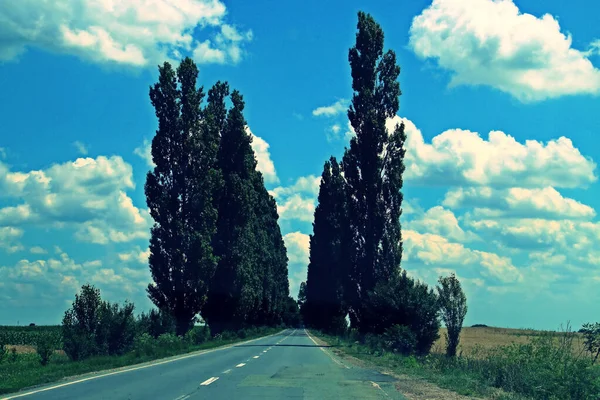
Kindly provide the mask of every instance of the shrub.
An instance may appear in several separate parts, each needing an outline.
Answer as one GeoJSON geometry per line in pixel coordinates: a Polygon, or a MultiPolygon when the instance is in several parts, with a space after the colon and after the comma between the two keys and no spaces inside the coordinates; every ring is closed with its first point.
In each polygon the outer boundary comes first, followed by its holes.
{"type": "Polygon", "coordinates": [[[121,355],[131,350],[133,346],[133,343],[136,330],[136,322],[133,313],[135,308],[133,304],[126,302],[122,307],[115,303],[103,302],[100,308],[100,327],[96,337],[97,346],[99,354],[117,355],[121,355]]]}
{"type": "Polygon", "coordinates": [[[76,295],[72,307],[65,312],[62,323],[63,349],[72,360],[80,360],[93,355],[107,354],[112,355],[123,354],[132,349],[136,326],[133,315],[134,307],[133,303],[125,303],[122,307],[117,304],[102,301],[99,290],[91,285],[83,285],[80,293],[76,295]]]}
{"type": "Polygon", "coordinates": [[[415,350],[416,354],[427,354],[435,341],[439,338],[440,323],[439,318],[439,307],[437,295],[423,283],[412,279],[404,272],[386,282],[379,283],[370,294],[365,306],[369,314],[374,317],[371,326],[371,332],[377,334],[383,334],[387,328],[397,325],[406,326],[414,333],[416,339],[415,350]]]}
{"type": "Polygon", "coordinates": [[[57,344],[56,339],[52,334],[47,333],[43,333],[37,336],[36,352],[40,357],[40,362],[42,366],[46,366],[49,362],[51,357],[53,354],[57,344]]]}
{"type": "Polygon", "coordinates": [[[12,347],[10,351],[10,355],[8,356],[8,360],[11,364],[12,363],[16,362],[18,358],[17,351],[16,347],[12,347]]]}
{"type": "Polygon", "coordinates": [[[181,350],[183,346],[183,343],[181,338],[171,333],[166,333],[159,336],[156,340],[156,344],[159,350],[159,351],[169,353],[175,352],[181,350]]]}
{"type": "Polygon", "coordinates": [[[156,345],[155,340],[150,334],[146,333],[142,333],[134,338],[134,351],[137,356],[148,355],[153,355],[156,350],[156,345]]]}
{"type": "Polygon", "coordinates": [[[208,326],[194,326],[191,330],[187,332],[184,338],[185,342],[191,345],[198,345],[203,343],[210,339],[210,331],[208,326]]]}
{"type": "Polygon", "coordinates": [[[585,350],[586,350],[592,359],[593,365],[597,360],[600,355],[600,323],[587,323],[582,326],[579,332],[583,334],[585,350]]]}
{"type": "Polygon", "coordinates": [[[386,330],[382,338],[386,350],[396,353],[407,355],[412,354],[416,347],[417,340],[415,334],[408,327],[399,325],[394,325],[386,330]]]}

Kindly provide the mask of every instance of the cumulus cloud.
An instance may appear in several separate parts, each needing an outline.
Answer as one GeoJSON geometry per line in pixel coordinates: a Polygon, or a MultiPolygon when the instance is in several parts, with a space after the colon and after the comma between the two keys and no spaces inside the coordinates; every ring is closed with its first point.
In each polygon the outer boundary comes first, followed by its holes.
{"type": "Polygon", "coordinates": [[[435,0],[422,13],[414,18],[410,30],[409,45],[418,57],[425,59],[435,59],[440,67],[450,71],[452,75],[450,85],[487,85],[507,93],[524,102],[542,100],[567,95],[600,93],[600,70],[593,65],[588,58],[595,49],[594,44],[588,52],[573,49],[571,36],[562,32],[558,20],[549,14],[539,17],[521,12],[512,0],[435,0]]]}
{"type": "Polygon", "coordinates": [[[29,248],[30,253],[35,254],[47,254],[47,251],[41,247],[37,246],[36,246],[29,248]]]}
{"type": "Polygon", "coordinates": [[[119,253],[118,256],[119,260],[125,262],[135,262],[141,264],[147,265],[150,254],[150,249],[143,250],[138,247],[133,250],[128,252],[119,253]]]}
{"type": "Polygon", "coordinates": [[[404,225],[408,229],[423,232],[435,234],[460,242],[472,241],[478,239],[476,235],[471,232],[466,232],[460,227],[459,222],[453,212],[440,206],[434,206],[421,215],[415,217],[404,225]]]}
{"type": "Polygon", "coordinates": [[[582,218],[586,219],[593,218],[596,214],[593,208],[573,199],[563,197],[557,190],[551,187],[529,189],[516,187],[507,189],[494,189],[487,187],[452,188],[446,194],[442,204],[453,209],[464,208],[473,209],[473,215],[481,217],[543,218],[548,219],[565,219],[582,218]]]}
{"type": "Polygon", "coordinates": [[[265,183],[270,184],[274,184],[279,182],[279,178],[277,176],[274,164],[271,158],[270,151],[269,152],[270,145],[263,139],[253,134],[249,127],[246,125],[246,130],[252,138],[252,143],[251,145],[257,160],[257,169],[262,173],[265,183]]]}
{"type": "Polygon", "coordinates": [[[321,178],[314,175],[299,177],[294,183],[288,186],[279,186],[268,192],[276,199],[278,213],[280,220],[294,220],[306,222],[312,222],[316,205],[316,201],[319,189],[321,178]]]}
{"type": "Polygon", "coordinates": [[[153,161],[152,154],[152,144],[150,140],[144,139],[142,144],[134,150],[134,154],[138,156],[143,159],[146,163],[148,167],[153,168],[156,166],[153,161]]]}
{"type": "Polygon", "coordinates": [[[118,156],[108,157],[100,156],[96,158],[79,158],[74,161],[61,164],[55,164],[44,170],[37,170],[26,172],[12,172],[4,165],[0,165],[0,170],[4,168],[5,173],[0,176],[0,189],[4,190],[6,196],[21,200],[22,204],[12,205],[0,209],[0,225],[17,227],[28,225],[44,225],[59,228],[66,226],[71,226],[77,229],[76,237],[81,240],[97,243],[120,242],[147,238],[149,234],[150,218],[147,210],[137,208],[125,191],[134,188],[131,166],[118,156]]]}
{"type": "Polygon", "coordinates": [[[296,298],[299,290],[300,283],[306,280],[307,268],[309,261],[309,244],[310,240],[309,236],[300,232],[290,232],[283,236],[287,251],[289,262],[288,270],[289,268],[290,294],[296,298]]]}
{"type": "Polygon", "coordinates": [[[345,112],[348,106],[348,101],[344,99],[341,99],[328,106],[319,107],[313,110],[312,113],[313,116],[319,116],[332,117],[345,112]]]}
{"type": "Polygon", "coordinates": [[[166,60],[178,59],[184,54],[192,55],[198,63],[238,63],[243,55],[242,44],[252,39],[251,31],[241,33],[235,27],[224,22],[227,9],[220,0],[135,0],[131,1],[97,0],[82,2],[78,0],[57,0],[41,3],[35,0],[22,0],[14,3],[0,5],[0,59],[7,60],[13,59],[25,52],[28,47],[35,47],[54,52],[72,54],[90,61],[126,65],[136,67],[153,66],[166,60]],[[198,30],[206,36],[202,39],[197,39],[198,30]],[[215,58],[215,52],[221,55],[215,58]]]}
{"type": "Polygon", "coordinates": [[[412,184],[421,185],[454,186],[488,186],[498,188],[505,188],[517,186],[527,188],[542,188],[547,186],[569,188],[586,186],[598,180],[595,174],[596,164],[590,159],[582,155],[569,138],[561,137],[544,143],[533,140],[527,140],[523,143],[518,142],[515,138],[501,131],[491,131],[486,140],[476,132],[459,129],[446,130],[432,139],[430,143],[426,143],[421,132],[412,121],[397,116],[388,120],[386,124],[389,133],[397,123],[404,122],[407,137],[405,162],[406,166],[405,179],[412,184]]]}
{"type": "Polygon", "coordinates": [[[23,247],[19,240],[23,234],[23,230],[18,228],[10,227],[0,227],[0,249],[2,249],[9,253],[17,252],[23,250],[23,247]]]}
{"type": "Polygon", "coordinates": [[[442,236],[430,233],[421,233],[410,230],[403,231],[404,249],[403,260],[411,264],[418,263],[426,265],[447,266],[458,266],[476,269],[481,275],[498,280],[505,283],[522,281],[522,275],[509,258],[500,256],[494,253],[466,248],[463,244],[452,242],[442,236]]]}

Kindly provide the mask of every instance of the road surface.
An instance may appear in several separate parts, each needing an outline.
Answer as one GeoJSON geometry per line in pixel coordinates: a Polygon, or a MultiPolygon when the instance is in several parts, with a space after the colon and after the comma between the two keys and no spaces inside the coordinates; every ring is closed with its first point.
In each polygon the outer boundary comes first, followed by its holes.
{"type": "Polygon", "coordinates": [[[18,398],[26,400],[125,399],[129,400],[146,399],[172,400],[219,399],[319,399],[405,399],[394,389],[392,377],[343,363],[326,348],[318,346],[304,329],[291,329],[275,335],[191,356],[183,356],[179,358],[114,372],[51,385],[9,395],[6,399],[18,398]]]}

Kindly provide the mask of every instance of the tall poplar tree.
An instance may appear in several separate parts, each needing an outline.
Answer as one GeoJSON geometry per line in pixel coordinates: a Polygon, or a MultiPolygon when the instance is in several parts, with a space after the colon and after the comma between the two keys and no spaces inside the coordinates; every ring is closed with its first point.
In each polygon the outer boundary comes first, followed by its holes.
{"type": "Polygon", "coordinates": [[[321,179],[318,202],[314,215],[313,233],[310,237],[310,248],[308,272],[306,286],[306,316],[308,324],[327,331],[335,331],[339,326],[340,320],[345,318],[347,311],[343,296],[344,275],[348,275],[346,260],[343,254],[343,244],[344,226],[347,222],[347,216],[345,200],[345,183],[338,163],[334,156],[325,163],[321,179]]]}
{"type": "Polygon", "coordinates": [[[218,165],[222,173],[224,184],[219,198],[217,232],[213,241],[214,249],[219,261],[209,294],[208,301],[203,315],[214,333],[227,329],[234,330],[241,328],[247,320],[262,294],[259,268],[256,255],[258,251],[252,224],[255,217],[256,195],[253,184],[257,163],[251,145],[251,137],[246,130],[246,122],[243,115],[244,103],[242,96],[238,91],[233,91],[231,95],[232,107],[228,113],[226,125],[221,138],[218,156],[218,165]]]}
{"type": "Polygon", "coordinates": [[[158,128],[152,142],[152,157],[156,166],[147,175],[145,190],[148,205],[154,224],[151,230],[149,265],[153,281],[147,288],[149,297],[158,308],[169,312],[176,319],[176,331],[180,336],[187,331],[205,303],[208,290],[217,262],[212,250],[211,242],[216,229],[217,211],[213,202],[213,193],[218,192],[220,184],[220,174],[215,164],[222,121],[221,110],[222,97],[215,88],[211,89],[207,108],[202,113],[201,104],[204,94],[202,88],[196,88],[198,70],[191,58],[185,58],[175,72],[168,62],[159,67],[159,80],[150,90],[150,98],[158,120],[158,128]]]}
{"type": "Polygon", "coordinates": [[[346,195],[350,238],[345,247],[350,261],[351,269],[346,287],[346,297],[350,305],[350,316],[352,324],[363,332],[368,331],[372,316],[365,312],[364,305],[369,293],[378,282],[388,280],[399,272],[402,250],[400,223],[402,196],[402,174],[404,170],[405,141],[404,124],[399,124],[389,135],[386,129],[386,120],[395,116],[399,108],[400,87],[397,79],[400,72],[395,53],[390,50],[384,53],[384,34],[381,28],[369,14],[359,11],[355,46],[349,50],[349,60],[351,68],[353,96],[347,115],[357,136],[352,138],[343,158],[343,169],[346,182],[346,195]]]}

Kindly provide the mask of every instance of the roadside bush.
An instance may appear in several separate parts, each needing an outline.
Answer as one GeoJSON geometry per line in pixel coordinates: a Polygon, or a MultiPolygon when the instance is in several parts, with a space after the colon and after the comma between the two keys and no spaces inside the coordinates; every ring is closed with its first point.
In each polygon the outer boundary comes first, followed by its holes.
{"type": "Polygon", "coordinates": [[[136,331],[136,322],[133,314],[134,310],[134,304],[126,302],[122,307],[115,303],[103,302],[100,309],[100,327],[96,339],[99,354],[118,355],[124,354],[132,349],[134,338],[136,331]]]}
{"type": "Polygon", "coordinates": [[[394,325],[387,329],[383,335],[382,339],[386,350],[396,353],[407,355],[412,354],[415,350],[417,340],[415,334],[408,327],[399,325],[394,325]]]}
{"type": "Polygon", "coordinates": [[[134,351],[137,357],[144,356],[153,355],[156,351],[156,341],[150,334],[146,333],[142,333],[134,338],[134,351]]]}
{"type": "Polygon", "coordinates": [[[374,316],[371,326],[371,332],[375,334],[383,334],[385,330],[395,325],[407,326],[414,334],[416,339],[415,353],[421,355],[428,354],[433,344],[439,337],[439,330],[440,326],[438,298],[434,291],[425,284],[408,277],[405,270],[403,272],[389,281],[378,284],[370,294],[365,306],[369,315],[374,316]]]}
{"type": "Polygon", "coordinates": [[[47,333],[42,333],[37,338],[36,351],[40,358],[40,362],[42,366],[46,366],[49,362],[56,348],[57,344],[56,338],[52,335],[47,333]]]}
{"type": "Polygon", "coordinates": [[[17,362],[18,356],[16,347],[12,347],[10,351],[10,353],[8,357],[8,361],[11,363],[17,362]]]}
{"type": "Polygon", "coordinates": [[[183,347],[183,343],[181,338],[171,333],[166,333],[159,336],[156,340],[156,344],[161,352],[170,353],[180,351],[183,347]]]}
{"type": "Polygon", "coordinates": [[[133,303],[126,303],[122,306],[102,301],[99,290],[91,285],[83,285],[80,294],[76,294],[72,307],[65,312],[62,323],[63,349],[72,360],[80,360],[95,355],[119,355],[132,350],[136,327],[135,319],[133,315],[134,307],[133,303]]]}
{"type": "Polygon", "coordinates": [[[210,340],[211,336],[208,326],[194,326],[191,330],[187,332],[184,338],[185,342],[191,345],[198,345],[210,340]]]}
{"type": "Polygon", "coordinates": [[[591,358],[594,365],[600,355],[600,323],[587,323],[582,325],[582,327],[579,332],[583,334],[585,349],[591,358]]]}

